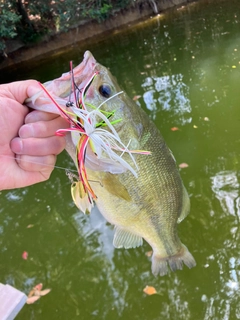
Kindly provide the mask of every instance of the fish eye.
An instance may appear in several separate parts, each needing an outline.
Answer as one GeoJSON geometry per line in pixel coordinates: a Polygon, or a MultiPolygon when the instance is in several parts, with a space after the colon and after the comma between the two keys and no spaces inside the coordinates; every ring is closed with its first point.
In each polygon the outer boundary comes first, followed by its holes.
{"type": "Polygon", "coordinates": [[[99,87],[99,92],[103,97],[108,98],[111,96],[112,91],[110,86],[106,84],[104,84],[99,87]]]}

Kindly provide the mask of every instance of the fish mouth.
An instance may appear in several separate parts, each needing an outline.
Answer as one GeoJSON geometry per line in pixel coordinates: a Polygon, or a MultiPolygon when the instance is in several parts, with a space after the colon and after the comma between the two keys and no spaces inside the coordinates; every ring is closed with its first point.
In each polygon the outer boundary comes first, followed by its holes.
{"type": "Polygon", "coordinates": [[[97,65],[97,62],[90,51],[87,50],[84,54],[83,60],[82,63],[86,66],[87,64],[91,64],[95,66],[97,65]]]}

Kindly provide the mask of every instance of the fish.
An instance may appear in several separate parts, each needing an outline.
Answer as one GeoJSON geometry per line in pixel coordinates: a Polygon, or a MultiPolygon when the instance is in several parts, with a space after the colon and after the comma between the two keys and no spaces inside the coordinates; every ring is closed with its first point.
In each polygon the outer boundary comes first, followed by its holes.
{"type": "Polygon", "coordinates": [[[192,255],[178,237],[177,226],[190,212],[190,202],[188,194],[182,180],[174,157],[159,130],[143,109],[139,106],[122,91],[115,78],[107,68],[98,63],[90,52],[86,51],[82,62],[75,68],[64,74],[59,78],[43,84],[37,94],[27,100],[26,104],[31,108],[48,112],[58,113],[64,117],[70,122],[71,132],[59,131],[59,134],[65,134],[67,143],[66,149],[79,171],[79,175],[72,184],[72,195],[75,203],[82,212],[89,213],[95,205],[107,221],[115,227],[113,241],[114,248],[137,248],[143,244],[143,238],[152,248],[152,265],[151,269],[154,276],[162,276],[167,274],[171,271],[181,270],[184,264],[189,268],[195,267],[196,263],[192,255]]]}

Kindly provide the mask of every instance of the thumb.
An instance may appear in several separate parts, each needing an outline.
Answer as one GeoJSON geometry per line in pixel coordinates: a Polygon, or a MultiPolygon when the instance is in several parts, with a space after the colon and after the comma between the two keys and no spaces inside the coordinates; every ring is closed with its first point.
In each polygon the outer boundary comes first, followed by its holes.
{"type": "Polygon", "coordinates": [[[24,81],[18,81],[2,85],[2,96],[7,97],[15,100],[22,104],[23,104],[25,100],[35,94],[41,90],[41,88],[37,80],[26,80],[24,81]]]}

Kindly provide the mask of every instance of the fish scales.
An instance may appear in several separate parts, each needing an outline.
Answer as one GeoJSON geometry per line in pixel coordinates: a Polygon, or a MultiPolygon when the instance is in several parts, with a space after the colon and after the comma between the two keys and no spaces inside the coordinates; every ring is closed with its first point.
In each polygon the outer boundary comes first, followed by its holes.
{"type": "MultiPolygon", "coordinates": [[[[166,262],[170,261],[170,267],[174,270],[182,268],[182,260],[190,267],[194,266],[195,262],[191,255],[181,243],[177,234],[177,221],[181,214],[187,215],[189,210],[189,201],[174,159],[164,140],[159,131],[143,110],[141,109],[125,95],[114,100],[114,103],[109,103],[104,110],[109,111],[117,108],[121,106],[119,113],[115,117],[121,117],[124,121],[116,129],[122,141],[127,144],[129,137],[133,139],[134,143],[132,147],[152,152],[150,156],[136,155],[135,157],[139,170],[137,179],[129,172],[123,173],[117,176],[118,182],[114,181],[120,185],[124,185],[128,194],[130,195],[131,201],[127,201],[115,194],[105,186],[104,180],[112,181],[110,175],[100,172],[94,174],[89,172],[91,179],[100,180],[101,184],[93,184],[93,189],[98,196],[97,205],[100,211],[108,221],[126,232],[126,236],[128,240],[125,241],[121,233],[121,241],[117,241],[116,237],[114,242],[117,247],[123,247],[127,248],[131,247],[128,234],[133,234],[144,238],[152,247],[154,252],[153,257],[153,274],[165,274],[167,271],[166,262]],[[185,212],[182,213],[183,201],[188,202],[184,208],[185,212]],[[184,261],[184,255],[186,255],[186,261],[184,261]]],[[[101,83],[113,83],[109,78],[109,71],[100,67],[101,83]]],[[[102,100],[98,101],[99,97],[98,90],[94,90],[96,95],[91,95],[91,103],[98,105],[102,100]]],[[[132,246],[143,243],[140,241],[136,243],[135,237],[132,246]]],[[[115,91],[121,90],[115,85],[115,91]]]]}
{"type": "MultiPolygon", "coordinates": [[[[82,89],[87,82],[86,77],[96,74],[85,93],[85,103],[89,112],[93,111],[92,106],[101,106],[101,110],[112,113],[111,120],[114,124],[114,128],[125,146],[130,150],[145,150],[150,151],[151,155],[139,154],[133,155],[138,168],[137,173],[137,178],[127,169],[119,173],[106,162],[106,168],[97,157],[94,161],[94,156],[88,145],[86,155],[93,159],[93,163],[87,167],[87,173],[93,190],[97,197],[95,203],[106,220],[115,226],[115,231],[113,243],[116,248],[133,248],[142,245],[144,239],[150,244],[153,250],[152,261],[152,271],[154,275],[165,275],[170,270],[182,269],[184,263],[190,268],[195,266],[196,262],[189,251],[180,241],[177,231],[177,224],[186,217],[190,209],[189,197],[183,184],[173,156],[158,129],[143,110],[134,103],[124,92],[116,96],[121,90],[115,79],[108,70],[97,62],[90,52],[86,52],[83,61],[76,69],[76,76],[78,80],[78,86],[82,89]],[[105,99],[112,96],[112,99],[105,99]]],[[[41,102],[41,94],[27,102],[32,108],[44,110],[50,112],[54,112],[54,107],[45,100],[41,102]]],[[[79,134],[71,138],[68,134],[66,149],[76,164],[76,142],[79,138],[79,134]]],[[[133,158],[132,160],[126,152],[121,155],[125,161],[134,166],[133,158]]],[[[65,95],[68,76],[64,75],[64,91],[65,95]]],[[[69,97],[72,80],[69,76],[69,97]]],[[[54,79],[50,88],[54,87],[54,79]]],[[[57,97],[61,96],[58,89],[57,97]]],[[[52,95],[56,93],[52,88],[52,95]]],[[[111,131],[107,126],[106,130],[111,131]]],[[[62,107],[65,108],[64,101],[62,107]]]]}

